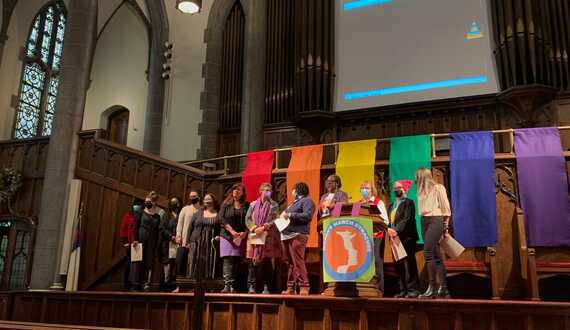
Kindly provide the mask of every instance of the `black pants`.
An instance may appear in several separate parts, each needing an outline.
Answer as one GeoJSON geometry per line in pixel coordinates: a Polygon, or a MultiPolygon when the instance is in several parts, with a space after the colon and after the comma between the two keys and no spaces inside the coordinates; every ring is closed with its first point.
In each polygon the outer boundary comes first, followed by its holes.
{"type": "Polygon", "coordinates": [[[264,285],[270,286],[274,271],[272,263],[272,258],[267,257],[259,261],[253,262],[255,261],[250,261],[248,271],[248,277],[247,281],[249,286],[256,287],[257,275],[258,272],[261,272],[261,279],[264,285]]]}
{"type": "Polygon", "coordinates": [[[237,272],[241,257],[231,256],[227,256],[222,258],[223,260],[223,264],[222,268],[224,285],[227,286],[234,287],[235,283],[235,280],[237,272]]]}
{"type": "Polygon", "coordinates": [[[384,260],[383,262],[384,254],[384,238],[374,238],[374,247],[375,269],[375,275],[373,280],[377,287],[380,291],[384,292],[384,271],[383,266],[384,260]]]}
{"type": "Polygon", "coordinates": [[[436,272],[439,276],[441,286],[447,286],[446,277],[446,270],[441,257],[439,242],[442,236],[443,230],[443,217],[440,216],[428,217],[421,216],[421,220],[422,234],[424,242],[424,256],[429,278],[429,285],[435,286],[436,280],[436,272]]]}
{"type": "Polygon", "coordinates": [[[130,246],[124,250],[126,250],[126,265],[125,270],[123,276],[123,289],[125,290],[129,290],[131,286],[130,275],[131,263],[131,259],[130,246]]]}
{"type": "Polygon", "coordinates": [[[418,270],[415,256],[416,244],[415,240],[406,240],[402,242],[407,255],[408,256],[400,260],[395,263],[397,274],[398,272],[400,291],[408,292],[407,291],[419,290],[418,270]]]}

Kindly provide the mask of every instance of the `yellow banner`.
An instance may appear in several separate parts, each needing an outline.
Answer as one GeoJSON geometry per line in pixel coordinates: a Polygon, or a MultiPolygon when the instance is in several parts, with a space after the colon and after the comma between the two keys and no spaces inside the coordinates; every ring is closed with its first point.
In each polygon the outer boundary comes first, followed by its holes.
{"type": "Polygon", "coordinates": [[[362,182],[367,181],[374,182],[374,167],[376,155],[376,140],[363,140],[361,141],[343,142],[339,144],[339,152],[336,165],[336,174],[341,177],[342,184],[342,188],[349,196],[350,202],[360,201],[360,186],[362,182]]]}

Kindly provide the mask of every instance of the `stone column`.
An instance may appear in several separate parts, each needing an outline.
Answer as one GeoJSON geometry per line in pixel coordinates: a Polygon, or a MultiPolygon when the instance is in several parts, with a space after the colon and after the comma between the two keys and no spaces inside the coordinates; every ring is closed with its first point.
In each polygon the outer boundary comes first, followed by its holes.
{"type": "Polygon", "coordinates": [[[165,92],[165,82],[162,76],[164,59],[165,43],[168,39],[168,21],[164,1],[150,0],[145,0],[149,11],[151,26],[151,47],[148,74],[149,87],[148,85],[147,108],[145,118],[145,127],[143,145],[144,151],[160,155],[163,115],[165,92]]]}
{"type": "Polygon", "coordinates": [[[59,273],[59,269],[70,184],[74,176],[78,142],[78,133],[81,129],[87,89],[88,89],[92,58],[96,43],[97,25],[97,0],[75,0],[70,3],[64,45],[60,83],[53,126],[53,131],[49,145],[38,225],[33,261],[31,285],[32,289],[63,288],[59,273]]]}
{"type": "Polygon", "coordinates": [[[266,54],[267,14],[267,1],[249,0],[242,2],[246,18],[245,44],[244,57],[244,76],[242,106],[241,131],[241,152],[247,152],[256,151],[262,149],[264,137],[263,131],[265,104],[265,88],[266,54]]]}

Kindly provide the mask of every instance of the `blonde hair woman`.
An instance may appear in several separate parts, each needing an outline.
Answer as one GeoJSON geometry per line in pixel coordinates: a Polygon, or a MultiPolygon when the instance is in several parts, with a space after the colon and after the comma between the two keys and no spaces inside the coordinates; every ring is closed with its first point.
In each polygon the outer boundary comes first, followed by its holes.
{"type": "Polygon", "coordinates": [[[424,257],[427,268],[429,280],[429,285],[427,289],[419,298],[431,298],[442,297],[449,298],[449,292],[447,287],[445,266],[441,258],[440,251],[439,241],[447,227],[451,215],[451,211],[445,187],[435,182],[433,178],[431,170],[426,168],[420,168],[416,173],[416,182],[418,190],[418,206],[421,217],[421,222],[422,234],[424,242],[424,257]],[[435,290],[436,272],[439,276],[441,286],[437,291],[435,290]]]}

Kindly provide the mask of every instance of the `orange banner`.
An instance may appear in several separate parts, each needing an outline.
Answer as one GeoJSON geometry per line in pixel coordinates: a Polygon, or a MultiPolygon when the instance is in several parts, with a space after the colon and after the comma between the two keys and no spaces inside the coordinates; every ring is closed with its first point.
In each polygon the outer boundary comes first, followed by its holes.
{"type": "Polygon", "coordinates": [[[320,197],[320,174],[323,151],[323,145],[313,145],[309,146],[297,147],[292,148],[292,157],[286,174],[288,202],[291,203],[293,200],[291,193],[294,184],[298,182],[305,182],[309,187],[309,193],[311,198],[315,204],[315,212],[312,220],[310,224],[310,233],[307,247],[318,247],[317,220],[317,210],[320,197]]]}

